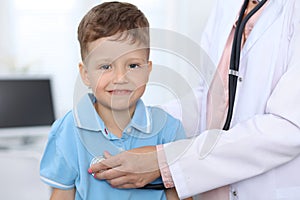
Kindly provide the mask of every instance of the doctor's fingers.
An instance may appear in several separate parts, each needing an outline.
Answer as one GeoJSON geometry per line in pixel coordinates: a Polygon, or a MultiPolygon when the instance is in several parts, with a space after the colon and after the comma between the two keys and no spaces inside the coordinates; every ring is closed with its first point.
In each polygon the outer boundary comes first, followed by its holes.
{"type": "Polygon", "coordinates": [[[125,176],[129,173],[128,172],[119,170],[115,168],[111,168],[109,169],[100,171],[96,171],[94,175],[94,177],[100,180],[111,180],[121,177],[125,176]]]}
{"type": "Polygon", "coordinates": [[[87,170],[91,173],[94,173],[101,172],[105,170],[106,170],[116,167],[120,166],[122,162],[118,157],[118,155],[116,156],[110,156],[108,157],[106,156],[107,159],[103,160],[100,162],[94,164],[90,166],[89,170],[87,170]]]}
{"type": "Polygon", "coordinates": [[[160,171],[158,170],[154,170],[156,171],[152,171],[144,173],[131,173],[129,172],[123,176],[121,176],[111,179],[107,179],[107,181],[112,187],[123,188],[139,188],[144,186],[149,183],[153,182],[155,180],[159,177],[160,177],[160,171]]]}
{"type": "Polygon", "coordinates": [[[108,180],[106,180],[112,187],[121,189],[138,188],[142,187],[149,183],[149,180],[142,178],[140,175],[136,174],[127,174],[129,175],[119,177],[114,179],[108,180]]]}

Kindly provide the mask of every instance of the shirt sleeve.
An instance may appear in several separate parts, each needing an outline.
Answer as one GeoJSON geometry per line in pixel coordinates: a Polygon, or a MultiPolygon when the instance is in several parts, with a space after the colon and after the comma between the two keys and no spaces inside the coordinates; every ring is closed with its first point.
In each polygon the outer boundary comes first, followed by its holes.
{"type": "Polygon", "coordinates": [[[169,167],[168,166],[167,161],[163,147],[163,145],[157,145],[156,148],[157,152],[158,162],[163,183],[166,188],[173,188],[174,186],[174,184],[169,167]]]}
{"type": "MultiPolygon", "coordinates": [[[[166,188],[172,188],[174,187],[174,183],[171,174],[167,161],[164,150],[162,145],[159,145],[155,148],[157,148],[157,153],[159,165],[160,170],[163,183],[166,188]]],[[[182,139],[185,139],[186,137],[185,131],[182,124],[180,120],[175,119],[172,117],[170,117],[167,123],[166,127],[168,127],[167,132],[165,135],[166,137],[164,143],[170,142],[182,139]]]]}
{"type": "Polygon", "coordinates": [[[49,135],[48,142],[43,155],[40,165],[40,174],[41,180],[50,186],[56,188],[65,190],[74,188],[75,184],[75,179],[77,175],[76,171],[69,166],[68,160],[61,149],[64,144],[64,149],[69,148],[64,143],[63,138],[60,137],[66,130],[62,128],[62,122],[60,121],[55,122],[49,135]]]}

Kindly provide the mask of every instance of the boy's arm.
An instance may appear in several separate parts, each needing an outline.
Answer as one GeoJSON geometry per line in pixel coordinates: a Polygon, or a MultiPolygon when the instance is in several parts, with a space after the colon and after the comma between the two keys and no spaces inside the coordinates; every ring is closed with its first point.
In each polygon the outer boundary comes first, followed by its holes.
{"type": "MultiPolygon", "coordinates": [[[[175,188],[173,188],[165,190],[166,195],[167,199],[168,200],[179,200],[179,198],[177,192],[175,188]]],[[[183,199],[185,200],[193,200],[193,198],[191,197],[187,198],[183,199]]]]}
{"type": "Polygon", "coordinates": [[[55,188],[53,188],[52,194],[50,200],[74,200],[75,198],[75,188],[68,190],[63,190],[55,188]]]}

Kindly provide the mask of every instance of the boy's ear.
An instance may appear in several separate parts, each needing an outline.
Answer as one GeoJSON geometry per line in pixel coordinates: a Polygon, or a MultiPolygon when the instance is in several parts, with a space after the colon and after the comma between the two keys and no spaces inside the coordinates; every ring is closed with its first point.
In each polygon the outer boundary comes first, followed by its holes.
{"type": "Polygon", "coordinates": [[[80,75],[82,80],[86,86],[90,87],[91,83],[90,85],[90,80],[89,80],[87,68],[85,66],[81,61],[79,64],[79,69],[80,75]]]}
{"type": "Polygon", "coordinates": [[[148,61],[148,72],[150,73],[152,70],[152,61],[148,61]]]}

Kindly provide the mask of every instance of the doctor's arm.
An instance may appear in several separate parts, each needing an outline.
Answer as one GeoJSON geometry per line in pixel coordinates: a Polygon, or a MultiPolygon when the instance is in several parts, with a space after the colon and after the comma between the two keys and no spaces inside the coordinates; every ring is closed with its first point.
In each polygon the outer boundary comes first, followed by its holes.
{"type": "MultiPolygon", "coordinates": [[[[156,179],[160,176],[160,170],[158,165],[156,147],[154,146],[146,146],[142,147],[123,152],[115,156],[110,156],[108,152],[103,153],[107,159],[99,163],[92,165],[89,172],[95,172],[94,177],[100,179],[104,179],[109,182],[112,187],[121,188],[137,188],[142,187],[156,179]]],[[[177,192],[175,188],[166,189],[166,196],[168,200],[179,200],[177,192]]],[[[185,198],[185,200],[192,200],[192,196],[188,198],[185,198]]]]}
{"type": "Polygon", "coordinates": [[[104,156],[107,158],[99,163],[92,165],[89,170],[89,173],[95,173],[94,177],[99,179],[108,181],[112,187],[121,188],[137,188],[142,187],[160,177],[160,172],[157,159],[156,146],[146,146],[122,152],[114,156],[110,156],[109,152],[104,152],[104,156]]]}

